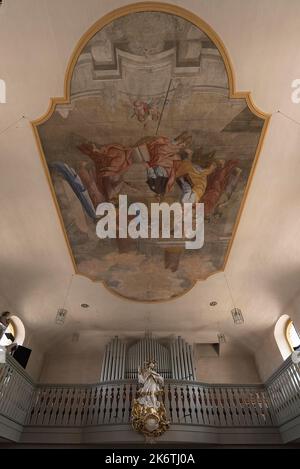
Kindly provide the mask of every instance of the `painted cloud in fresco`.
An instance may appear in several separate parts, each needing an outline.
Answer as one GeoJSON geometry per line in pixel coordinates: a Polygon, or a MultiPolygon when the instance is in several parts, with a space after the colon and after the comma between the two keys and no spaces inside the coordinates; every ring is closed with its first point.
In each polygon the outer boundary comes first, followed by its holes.
{"type": "Polygon", "coordinates": [[[96,281],[102,281],[113,291],[125,297],[141,301],[156,301],[174,298],[190,289],[197,279],[203,279],[222,269],[255,156],[264,121],[251,112],[244,98],[229,98],[229,85],[222,57],[213,42],[197,27],[180,17],[160,12],[130,13],[110,23],[92,37],[82,51],[75,66],[71,82],[71,99],[69,104],[58,104],[50,118],[37,127],[77,271],[96,281]],[[116,204],[120,194],[126,194],[130,202],[142,202],[148,205],[159,200],[171,203],[178,201],[205,202],[205,245],[200,251],[186,251],[183,241],[114,239],[100,240],[96,235],[97,216],[94,211],[100,202],[109,201],[116,204]]]}

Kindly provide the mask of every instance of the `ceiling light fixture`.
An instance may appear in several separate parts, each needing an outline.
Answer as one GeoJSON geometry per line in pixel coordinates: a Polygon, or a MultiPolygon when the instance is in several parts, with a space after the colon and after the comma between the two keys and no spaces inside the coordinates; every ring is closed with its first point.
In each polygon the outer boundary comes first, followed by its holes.
{"type": "Polygon", "coordinates": [[[208,304],[211,306],[216,306],[218,304],[217,301],[212,301],[208,304]]]}
{"type": "Polygon", "coordinates": [[[55,321],[56,324],[62,325],[64,324],[67,312],[66,305],[68,297],[71,287],[73,279],[73,273],[67,287],[67,289],[63,303],[63,306],[57,310],[55,321]]]}
{"type": "Polygon", "coordinates": [[[231,308],[231,312],[234,323],[235,324],[237,325],[244,324],[244,319],[243,314],[241,310],[235,306],[235,304],[232,293],[231,292],[227,278],[224,271],[224,275],[226,282],[227,286],[230,296],[233,308],[232,310],[231,308]]]}
{"type": "Polygon", "coordinates": [[[57,311],[55,322],[55,323],[59,325],[63,325],[64,324],[67,313],[67,310],[64,308],[59,308],[57,311]]]}
{"type": "Polygon", "coordinates": [[[218,338],[219,344],[222,343],[226,343],[226,338],[224,334],[223,333],[219,333],[217,336],[218,338]]]}
{"type": "Polygon", "coordinates": [[[239,325],[244,323],[244,320],[242,312],[239,308],[233,308],[231,311],[232,316],[233,318],[234,324],[239,325]]]}
{"type": "Polygon", "coordinates": [[[83,308],[89,308],[90,305],[86,303],[82,303],[80,306],[83,308]]]}

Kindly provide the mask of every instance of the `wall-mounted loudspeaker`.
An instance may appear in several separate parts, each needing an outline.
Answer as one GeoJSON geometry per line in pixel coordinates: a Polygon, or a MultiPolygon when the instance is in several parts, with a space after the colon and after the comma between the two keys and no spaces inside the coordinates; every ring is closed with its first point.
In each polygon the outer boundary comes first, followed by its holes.
{"type": "Polygon", "coordinates": [[[32,350],[23,346],[18,346],[14,353],[13,354],[14,359],[25,369],[27,365],[30,355],[32,350]]]}

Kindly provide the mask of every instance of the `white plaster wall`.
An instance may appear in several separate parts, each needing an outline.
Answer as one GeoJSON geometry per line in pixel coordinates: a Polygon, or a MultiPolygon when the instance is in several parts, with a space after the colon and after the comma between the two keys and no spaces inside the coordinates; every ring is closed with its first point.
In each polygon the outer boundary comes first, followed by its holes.
{"type": "MultiPolygon", "coordinates": [[[[99,355],[93,351],[92,353],[80,354],[67,354],[63,355],[51,354],[46,355],[45,360],[40,378],[40,382],[47,383],[94,383],[99,382],[103,357],[99,352],[99,355]]],[[[261,382],[253,357],[249,355],[241,355],[243,356],[199,357],[195,358],[196,380],[209,383],[227,383],[250,384],[261,382]]]]}
{"type": "Polygon", "coordinates": [[[85,384],[96,383],[100,381],[100,377],[102,358],[100,355],[96,355],[93,353],[83,355],[79,354],[51,355],[47,355],[40,378],[40,382],[45,383],[72,383],[85,384]]]}
{"type": "Polygon", "coordinates": [[[300,332],[300,293],[298,293],[293,299],[288,306],[284,312],[285,313],[290,316],[291,320],[292,319],[297,330],[300,332]]]}
{"type": "Polygon", "coordinates": [[[256,351],[255,356],[255,360],[258,372],[262,381],[266,381],[276,370],[283,363],[283,359],[280,352],[274,337],[274,328],[272,327],[265,333],[265,337],[263,341],[256,351]]]}
{"type": "MultiPolygon", "coordinates": [[[[101,332],[93,331],[80,332],[80,338],[78,342],[73,342],[69,336],[66,336],[63,342],[59,343],[49,349],[45,356],[40,378],[40,382],[47,383],[94,383],[99,382],[106,343],[111,339],[106,336],[102,336],[101,332]]],[[[227,383],[250,384],[260,383],[261,381],[258,370],[256,366],[253,354],[246,349],[243,345],[234,343],[221,344],[220,354],[208,344],[194,344],[193,351],[196,380],[209,383],[227,383]]]]}
{"type": "Polygon", "coordinates": [[[214,354],[208,354],[207,351],[197,350],[197,347],[194,347],[194,360],[196,371],[196,379],[201,382],[210,383],[237,384],[253,384],[260,383],[261,380],[253,355],[241,349],[229,346],[223,345],[220,352],[220,355],[214,354]]]}
{"type": "Polygon", "coordinates": [[[40,377],[40,382],[45,383],[69,383],[88,384],[95,383],[100,381],[100,377],[102,361],[102,357],[100,353],[99,354],[93,353],[79,354],[69,353],[64,355],[58,354],[47,354],[40,377]]]}
{"type": "Polygon", "coordinates": [[[40,377],[40,382],[47,383],[67,383],[65,384],[75,383],[86,384],[99,382],[103,357],[106,344],[110,337],[103,337],[102,331],[93,330],[91,331],[82,331],[65,335],[63,340],[58,339],[55,343],[49,345],[46,352],[40,377]],[[75,334],[78,337],[74,338],[75,334]]]}

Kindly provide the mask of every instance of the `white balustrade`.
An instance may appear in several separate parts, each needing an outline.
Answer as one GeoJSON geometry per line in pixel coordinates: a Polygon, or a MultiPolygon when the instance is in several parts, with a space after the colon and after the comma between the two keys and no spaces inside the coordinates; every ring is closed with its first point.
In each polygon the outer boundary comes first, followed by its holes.
{"type": "Polygon", "coordinates": [[[34,386],[30,378],[18,364],[17,362],[8,355],[6,363],[0,365],[0,414],[20,424],[24,423],[26,419],[28,410],[34,390],[34,386]]]}
{"type": "MultiPolygon", "coordinates": [[[[161,398],[165,406],[170,423],[199,425],[222,426],[253,426],[272,425],[272,422],[267,394],[263,388],[255,387],[210,386],[194,383],[188,382],[170,382],[166,384],[161,398]]],[[[130,423],[132,403],[137,391],[137,385],[127,381],[120,381],[91,386],[38,386],[26,423],[30,425],[40,425],[75,426],[130,423]]]]}
{"type": "Polygon", "coordinates": [[[300,364],[294,364],[289,357],[270,379],[266,383],[272,406],[272,412],[274,416],[276,424],[280,425],[287,422],[300,415],[300,364]]]}
{"type": "MultiPolygon", "coordinates": [[[[300,415],[300,368],[288,359],[264,386],[221,385],[211,385],[190,381],[169,380],[165,382],[164,392],[161,397],[171,424],[194,425],[221,427],[267,427],[278,426],[300,415]]],[[[8,362],[0,367],[0,414],[23,425],[72,427],[93,426],[130,423],[132,403],[137,393],[137,384],[129,380],[111,381],[93,385],[34,385],[28,376],[13,358],[9,357],[8,362]]]]}

